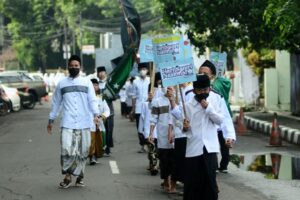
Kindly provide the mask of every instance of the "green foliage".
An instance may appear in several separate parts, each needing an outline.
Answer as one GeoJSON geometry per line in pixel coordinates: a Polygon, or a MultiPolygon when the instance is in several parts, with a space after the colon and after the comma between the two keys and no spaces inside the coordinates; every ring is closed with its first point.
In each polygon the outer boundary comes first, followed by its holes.
{"type": "Polygon", "coordinates": [[[175,27],[187,26],[186,32],[192,42],[201,52],[205,52],[205,47],[209,47],[213,50],[230,52],[228,51],[242,47],[246,47],[250,42],[256,50],[265,46],[273,35],[272,30],[265,25],[263,19],[264,10],[267,6],[267,0],[255,0],[251,1],[247,0],[201,0],[197,1],[191,0],[160,0],[163,7],[164,18],[167,22],[175,27]]]}
{"type": "Polygon", "coordinates": [[[287,50],[293,53],[300,53],[300,14],[299,16],[300,10],[300,0],[268,0],[269,3],[265,11],[264,15],[264,19],[267,26],[273,29],[277,33],[274,38],[272,42],[272,46],[273,46],[280,50],[287,50]]]}
{"type": "Polygon", "coordinates": [[[272,49],[287,50],[293,53],[300,53],[300,0],[207,0],[159,0],[161,3],[165,21],[174,27],[187,27],[186,32],[194,45],[199,48],[200,52],[204,52],[206,46],[218,51],[221,47],[223,51],[227,51],[243,47],[247,47],[250,43],[253,49],[258,51],[265,48],[272,49]]]}
{"type": "MultiPolygon", "coordinates": [[[[99,45],[99,34],[111,31],[117,33],[120,29],[120,21],[123,14],[118,0],[0,0],[0,11],[9,21],[6,32],[6,40],[11,41],[12,45],[16,51],[19,62],[23,69],[32,70],[36,70],[40,68],[44,69],[48,67],[49,63],[55,66],[63,65],[62,58],[62,46],[64,43],[64,26],[66,25],[68,44],[72,44],[72,37],[75,36],[76,46],[76,51],[78,54],[80,45],[94,44],[97,48],[99,45]],[[56,64],[52,60],[57,60],[56,64]]],[[[141,16],[143,34],[158,26],[160,15],[158,3],[154,0],[150,1],[146,0],[132,0],[141,16]]],[[[163,31],[167,28],[160,28],[159,30],[163,31]]]]}
{"type": "Polygon", "coordinates": [[[264,48],[257,50],[253,49],[250,46],[244,49],[243,50],[243,55],[246,59],[246,62],[258,76],[261,76],[262,75],[265,68],[268,68],[275,67],[275,50],[271,50],[264,48]]]}

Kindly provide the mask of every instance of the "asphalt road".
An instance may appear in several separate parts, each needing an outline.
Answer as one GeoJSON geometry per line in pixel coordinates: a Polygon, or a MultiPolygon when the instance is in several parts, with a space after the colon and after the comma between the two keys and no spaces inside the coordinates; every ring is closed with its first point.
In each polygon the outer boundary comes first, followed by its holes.
{"type": "MultiPolygon", "coordinates": [[[[23,110],[0,118],[0,200],[7,200],[20,199],[25,200],[29,199],[44,200],[50,199],[73,200],[81,199],[96,200],[102,199],[111,200],[131,200],[182,199],[182,197],[175,195],[170,195],[163,193],[160,187],[160,180],[159,176],[150,176],[147,170],[147,155],[137,153],[139,146],[134,123],[127,121],[129,119],[121,118],[117,108],[116,112],[114,137],[115,141],[115,148],[112,149],[112,156],[108,158],[103,158],[99,160],[100,164],[93,166],[87,165],[86,169],[85,178],[86,187],[82,188],[71,187],[67,189],[59,189],[58,185],[62,178],[60,171],[59,123],[56,121],[53,135],[48,135],[46,131],[46,127],[50,105],[48,102],[43,105],[37,105],[35,109],[31,110],[23,110]]],[[[220,200],[259,200],[284,199],[291,200],[298,199],[300,192],[300,185],[299,180],[288,181],[268,180],[264,179],[260,173],[252,173],[241,170],[230,164],[230,174],[219,174],[218,179],[220,190],[220,200]],[[279,191],[284,188],[284,192],[279,191]]],[[[239,137],[238,142],[232,152],[235,153],[254,153],[260,151],[271,151],[264,145],[267,139],[260,136],[251,134],[251,135],[239,137]]],[[[293,146],[288,146],[273,150],[291,154],[298,155],[300,148],[293,146]]]]}

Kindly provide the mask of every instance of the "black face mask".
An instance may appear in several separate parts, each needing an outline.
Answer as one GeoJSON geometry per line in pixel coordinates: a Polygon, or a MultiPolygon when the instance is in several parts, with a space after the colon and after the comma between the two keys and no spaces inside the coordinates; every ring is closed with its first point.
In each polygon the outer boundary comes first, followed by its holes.
{"type": "Polygon", "coordinates": [[[68,68],[68,69],[70,76],[70,77],[75,78],[79,73],[80,69],[78,68],[68,68]]]}
{"type": "Polygon", "coordinates": [[[195,94],[195,100],[199,102],[200,102],[204,99],[205,101],[209,95],[209,93],[202,93],[200,94],[195,94]]]}

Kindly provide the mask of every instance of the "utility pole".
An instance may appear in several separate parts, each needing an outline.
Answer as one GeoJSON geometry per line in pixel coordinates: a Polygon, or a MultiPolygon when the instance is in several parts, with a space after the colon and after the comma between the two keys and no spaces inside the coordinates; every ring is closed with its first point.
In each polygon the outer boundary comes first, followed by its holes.
{"type": "Polygon", "coordinates": [[[82,30],[82,14],[81,11],[79,17],[80,31],[80,55],[81,63],[82,71],[84,71],[84,64],[83,60],[82,47],[83,40],[82,37],[83,39],[82,30]]]}
{"type": "Polygon", "coordinates": [[[5,32],[4,27],[4,19],[2,14],[0,12],[0,54],[2,58],[0,64],[2,65],[0,66],[4,68],[4,55],[3,57],[4,49],[4,36],[5,32]]]}

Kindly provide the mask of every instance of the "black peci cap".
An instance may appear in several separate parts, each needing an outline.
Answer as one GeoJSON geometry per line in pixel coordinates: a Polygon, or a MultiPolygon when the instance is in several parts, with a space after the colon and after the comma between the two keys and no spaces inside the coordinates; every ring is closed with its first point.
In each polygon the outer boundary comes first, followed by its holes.
{"type": "Polygon", "coordinates": [[[98,80],[94,78],[90,80],[92,81],[91,82],[94,84],[99,84],[98,80]]]}
{"type": "Polygon", "coordinates": [[[98,67],[97,68],[97,73],[104,71],[106,72],[106,70],[105,66],[100,66],[98,67]]]}
{"type": "Polygon", "coordinates": [[[200,68],[203,67],[207,67],[211,69],[209,70],[211,70],[213,75],[216,75],[216,67],[215,66],[211,61],[207,60],[200,66],[200,68]]]}
{"type": "Polygon", "coordinates": [[[197,80],[193,82],[193,86],[194,88],[203,89],[210,87],[210,80],[208,76],[204,74],[198,74],[197,76],[197,80]]]}

